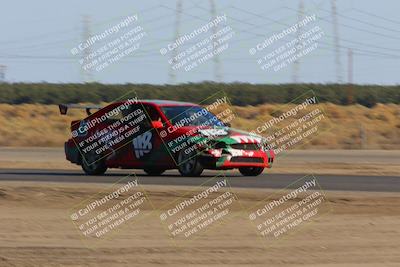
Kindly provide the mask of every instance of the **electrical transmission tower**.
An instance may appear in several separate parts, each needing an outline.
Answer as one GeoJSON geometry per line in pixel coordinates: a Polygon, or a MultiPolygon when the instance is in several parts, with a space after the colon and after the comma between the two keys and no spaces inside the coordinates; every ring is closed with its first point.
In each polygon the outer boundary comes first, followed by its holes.
{"type": "MultiPolygon", "coordinates": [[[[90,68],[86,68],[86,69],[83,68],[86,64],[90,63],[89,55],[90,55],[92,50],[91,49],[90,45],[84,49],[81,55],[82,55],[81,73],[83,82],[92,82],[93,80],[92,74],[90,68]]],[[[91,24],[91,20],[90,16],[86,15],[85,15],[82,20],[83,24],[82,40],[83,43],[90,39],[92,36],[90,28],[91,24]]]]}
{"type": "MultiPolygon", "coordinates": [[[[176,40],[179,38],[180,34],[180,28],[182,9],[182,0],[178,0],[177,3],[176,10],[176,14],[175,31],[174,40],[176,40]]],[[[177,61],[175,59],[178,54],[178,47],[171,52],[172,61],[170,65],[169,72],[170,82],[171,84],[175,83],[176,79],[176,74],[174,69],[173,68],[177,61]]]]}
{"type": "Polygon", "coordinates": [[[347,98],[347,102],[348,104],[352,104],[353,102],[353,64],[353,53],[352,49],[348,49],[348,83],[347,98]]]}
{"type": "Polygon", "coordinates": [[[339,34],[337,12],[336,0],[331,0],[331,9],[333,25],[334,38],[335,56],[336,75],[336,79],[337,83],[341,83],[343,82],[342,73],[342,69],[340,57],[340,45],[339,40],[340,42],[339,34]]]}
{"type": "Polygon", "coordinates": [[[0,65],[0,83],[1,83],[5,82],[5,78],[6,66],[4,65],[0,65]]]}
{"type": "MultiPolygon", "coordinates": [[[[180,37],[181,17],[183,0],[177,0],[176,11],[175,33],[174,37],[174,41],[180,37]]],[[[222,81],[221,67],[221,63],[218,56],[218,52],[217,54],[215,45],[213,48],[214,75],[214,79],[218,82],[222,81]]],[[[178,48],[175,48],[171,54],[172,60],[170,65],[169,74],[169,79],[171,84],[176,83],[176,74],[173,68],[176,62],[175,58],[178,54],[178,48]]],[[[214,19],[217,15],[216,6],[214,0],[209,0],[210,7],[211,19],[214,19]]],[[[212,34],[217,33],[218,29],[215,25],[212,30],[212,34]]]]}
{"type": "MultiPolygon", "coordinates": [[[[214,65],[214,73],[215,81],[220,82],[222,81],[221,68],[220,61],[217,53],[216,52],[215,48],[217,47],[213,46],[213,51],[214,57],[213,55],[214,65]]],[[[209,0],[210,5],[211,17],[212,19],[217,17],[216,7],[215,4],[214,0],[209,0]]],[[[217,26],[213,27],[213,35],[217,33],[218,31],[217,26]]]]}
{"type": "MultiPolygon", "coordinates": [[[[296,57],[296,59],[293,63],[293,74],[292,79],[293,83],[297,83],[299,80],[300,59],[299,57],[296,57]]],[[[304,15],[304,4],[303,0],[300,0],[299,2],[298,15],[298,23],[303,19],[304,15]]],[[[297,40],[300,40],[301,31],[301,27],[299,27],[297,31],[297,40]]],[[[296,51],[296,54],[300,52],[301,51],[296,51]]]]}

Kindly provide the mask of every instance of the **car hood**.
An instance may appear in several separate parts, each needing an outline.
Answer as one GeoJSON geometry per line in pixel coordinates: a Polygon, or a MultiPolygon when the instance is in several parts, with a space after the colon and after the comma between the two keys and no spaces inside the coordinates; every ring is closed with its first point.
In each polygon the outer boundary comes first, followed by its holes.
{"type": "Polygon", "coordinates": [[[204,127],[186,126],[181,130],[188,131],[192,131],[194,136],[201,137],[212,140],[229,144],[235,144],[240,143],[238,144],[261,143],[262,141],[262,137],[258,135],[247,132],[229,127],[204,127]]]}

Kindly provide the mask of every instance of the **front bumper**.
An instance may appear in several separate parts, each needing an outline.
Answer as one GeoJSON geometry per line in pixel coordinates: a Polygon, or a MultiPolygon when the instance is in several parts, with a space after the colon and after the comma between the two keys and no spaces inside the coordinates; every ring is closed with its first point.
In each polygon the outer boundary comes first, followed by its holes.
{"type": "Polygon", "coordinates": [[[256,167],[271,168],[275,157],[273,150],[264,151],[262,150],[252,150],[224,149],[208,149],[203,151],[199,156],[199,160],[205,168],[214,169],[229,169],[243,167],[256,167]]]}

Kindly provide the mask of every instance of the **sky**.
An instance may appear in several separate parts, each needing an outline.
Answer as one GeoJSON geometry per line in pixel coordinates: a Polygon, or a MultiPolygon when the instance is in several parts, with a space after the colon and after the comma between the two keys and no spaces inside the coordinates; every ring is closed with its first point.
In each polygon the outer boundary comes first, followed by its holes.
{"type": "Polygon", "coordinates": [[[336,0],[337,14],[332,16],[331,0],[304,0],[304,7],[300,9],[300,1],[290,0],[217,0],[213,1],[199,0],[182,0],[180,10],[175,0],[149,0],[145,1],[131,0],[110,1],[102,0],[38,0],[34,1],[12,0],[1,0],[0,23],[2,27],[0,38],[0,68],[5,66],[5,82],[40,82],[63,83],[97,82],[114,84],[129,83],[145,83],[156,84],[198,82],[206,81],[264,83],[289,83],[293,82],[320,83],[351,82],[361,84],[379,84],[386,85],[399,84],[400,50],[400,17],[398,13],[400,2],[395,0],[378,1],[370,0],[336,0]],[[323,33],[310,46],[315,45],[313,50],[279,70],[260,68],[266,63],[277,57],[278,49],[285,46],[288,52],[289,43],[299,38],[300,34],[310,32],[313,28],[323,33]],[[111,47],[110,43],[132,30],[137,34],[144,33],[141,38],[131,43],[132,50],[101,69],[82,70],[82,65],[92,62],[95,57],[101,56],[101,47],[111,47]],[[229,35],[218,35],[227,39],[219,44],[224,48],[211,58],[203,60],[192,69],[180,68],[172,71],[172,66],[185,58],[189,61],[190,47],[193,53],[202,49],[201,42],[223,29],[228,29],[229,35]],[[249,51],[269,38],[291,27],[307,16],[314,15],[316,19],[297,31],[286,35],[253,55],[249,51]],[[227,18],[213,28],[199,34],[163,55],[160,50],[175,42],[176,37],[186,36],[214,20],[216,16],[227,18]],[[77,54],[70,52],[91,37],[105,32],[110,34],[77,54]],[[111,29],[134,15],[138,19],[114,33],[109,33],[111,29]],[[172,61],[173,56],[183,56],[178,60],[172,61]],[[265,60],[262,65],[258,60],[263,56],[265,60]]]}

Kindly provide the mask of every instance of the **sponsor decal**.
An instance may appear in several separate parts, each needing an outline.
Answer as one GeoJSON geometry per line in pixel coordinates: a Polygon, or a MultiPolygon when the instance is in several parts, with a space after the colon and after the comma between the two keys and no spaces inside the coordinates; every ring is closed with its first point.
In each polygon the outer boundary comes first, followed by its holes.
{"type": "Polygon", "coordinates": [[[144,134],[140,135],[133,139],[133,145],[135,153],[136,158],[138,158],[138,159],[142,157],[146,154],[150,152],[152,148],[151,137],[152,139],[152,133],[150,132],[145,132],[144,134]]]}

